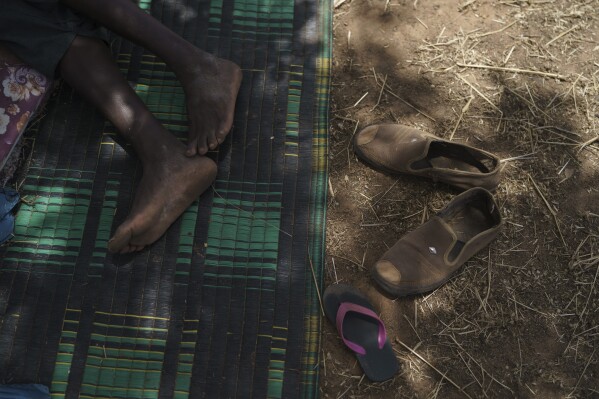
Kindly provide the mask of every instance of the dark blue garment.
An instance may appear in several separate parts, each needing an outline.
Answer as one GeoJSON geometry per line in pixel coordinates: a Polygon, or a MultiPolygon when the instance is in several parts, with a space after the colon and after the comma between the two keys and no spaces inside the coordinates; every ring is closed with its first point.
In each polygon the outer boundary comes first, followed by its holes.
{"type": "Polygon", "coordinates": [[[39,384],[15,384],[11,385],[0,385],[0,399],[50,399],[50,394],[49,390],[46,386],[39,384]]]}
{"type": "MultiPolygon", "coordinates": [[[[19,194],[15,191],[9,188],[0,188],[0,244],[11,238],[14,230],[15,217],[11,212],[19,202],[19,194]]],[[[2,399],[1,395],[0,399],[2,399]]]]}
{"type": "Polygon", "coordinates": [[[91,20],[82,16],[58,0],[0,0],[0,40],[7,48],[24,62],[45,75],[48,79],[52,79],[57,75],[56,70],[60,61],[77,35],[97,38],[106,42],[108,38],[107,32],[98,26],[91,20]]]}

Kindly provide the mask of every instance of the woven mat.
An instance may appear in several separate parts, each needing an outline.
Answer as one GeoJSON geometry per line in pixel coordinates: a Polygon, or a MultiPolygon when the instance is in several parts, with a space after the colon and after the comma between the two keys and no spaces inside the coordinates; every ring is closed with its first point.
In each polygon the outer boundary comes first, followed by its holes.
{"type": "MultiPolygon", "coordinates": [[[[182,215],[159,241],[139,254],[115,257],[107,253],[107,240],[127,215],[142,171],[136,157],[114,142],[115,130],[92,108],[65,86],[58,87],[35,134],[34,153],[21,191],[24,201],[19,208],[14,240],[0,249],[0,382],[25,383],[38,382],[50,386],[53,398],[119,398],[316,397],[318,392],[318,360],[321,314],[316,287],[321,285],[323,264],[331,20],[330,2],[315,0],[213,0],[209,2],[153,0],[140,5],[198,47],[238,63],[243,68],[243,82],[237,104],[233,131],[213,156],[220,168],[214,185],[182,215]]],[[[174,76],[158,58],[118,38],[111,46],[120,66],[149,107],[173,134],[185,139],[187,126],[182,90],[174,76]]]]}

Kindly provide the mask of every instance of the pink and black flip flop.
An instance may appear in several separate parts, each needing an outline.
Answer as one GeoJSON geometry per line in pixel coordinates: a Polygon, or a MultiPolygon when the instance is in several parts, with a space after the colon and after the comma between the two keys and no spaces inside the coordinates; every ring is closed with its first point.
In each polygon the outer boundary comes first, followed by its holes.
{"type": "Polygon", "coordinates": [[[393,377],[398,370],[399,366],[388,339],[387,339],[385,326],[376,313],[366,297],[356,289],[348,285],[342,284],[334,284],[326,288],[323,298],[325,313],[330,321],[336,325],[338,331],[346,346],[356,353],[357,358],[366,376],[373,381],[384,381],[393,377]]]}

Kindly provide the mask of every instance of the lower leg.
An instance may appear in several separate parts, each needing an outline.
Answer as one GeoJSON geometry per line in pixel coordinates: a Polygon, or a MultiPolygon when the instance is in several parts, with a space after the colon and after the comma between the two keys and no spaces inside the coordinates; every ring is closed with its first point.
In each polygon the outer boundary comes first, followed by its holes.
{"type": "Polygon", "coordinates": [[[151,51],[164,60],[175,73],[183,85],[186,95],[190,127],[187,155],[204,154],[210,149],[214,149],[226,137],[232,126],[235,101],[241,80],[241,72],[238,66],[231,62],[213,56],[197,48],[173,32],[154,18],[140,9],[130,0],[60,0],[65,4],[128,39],[151,51]]]}
{"type": "Polygon", "coordinates": [[[125,221],[120,225],[109,243],[109,249],[113,252],[129,252],[140,249],[158,239],[181,213],[209,187],[216,175],[216,164],[206,157],[197,157],[189,158],[184,155],[185,147],[159,123],[132,89],[113,61],[110,52],[103,42],[96,39],[77,36],[59,64],[59,71],[65,81],[98,108],[117,129],[132,145],[139,156],[143,166],[143,175],[137,191],[131,212],[125,221]]]}
{"type": "Polygon", "coordinates": [[[197,50],[192,44],[183,39],[153,17],[142,10],[132,0],[61,0],[62,3],[124,37],[153,52],[163,59],[176,73],[185,71],[188,66],[180,56],[197,50]]]}

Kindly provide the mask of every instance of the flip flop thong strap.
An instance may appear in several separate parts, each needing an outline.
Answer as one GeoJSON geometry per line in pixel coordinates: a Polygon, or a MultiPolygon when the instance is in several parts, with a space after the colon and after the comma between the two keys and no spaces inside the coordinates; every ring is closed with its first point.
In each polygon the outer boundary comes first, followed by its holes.
{"type": "Polygon", "coordinates": [[[0,219],[7,215],[17,204],[19,200],[19,196],[17,192],[9,188],[4,187],[0,189],[0,219]]]}
{"type": "Polygon", "coordinates": [[[352,312],[368,316],[377,321],[378,327],[378,346],[381,350],[385,344],[387,338],[385,326],[376,313],[370,309],[354,303],[344,302],[340,304],[337,312],[336,321],[336,325],[339,333],[345,344],[353,351],[361,355],[365,355],[366,351],[363,347],[353,342],[346,339],[343,332],[343,322],[347,313],[352,312]]]}

